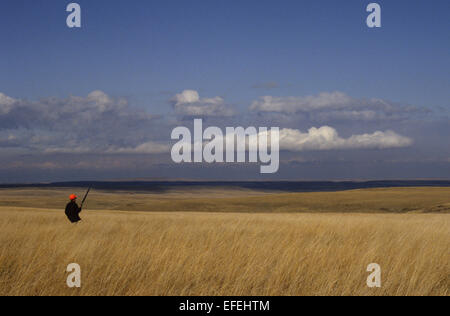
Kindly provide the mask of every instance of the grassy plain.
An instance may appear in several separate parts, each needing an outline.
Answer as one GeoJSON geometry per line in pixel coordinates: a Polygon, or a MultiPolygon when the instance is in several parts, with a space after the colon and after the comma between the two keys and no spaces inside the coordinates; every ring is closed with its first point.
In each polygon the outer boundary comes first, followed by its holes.
{"type": "Polygon", "coordinates": [[[399,188],[323,193],[273,193],[232,191],[187,191],[152,194],[117,192],[92,192],[81,224],[73,225],[66,221],[62,209],[71,190],[63,189],[39,190],[24,189],[0,190],[0,295],[437,295],[448,296],[450,292],[450,188],[399,188]],[[82,268],[82,288],[70,289],[66,287],[67,264],[77,262],[82,268]],[[382,287],[377,290],[366,287],[367,265],[374,262],[382,266],[382,287]]]}

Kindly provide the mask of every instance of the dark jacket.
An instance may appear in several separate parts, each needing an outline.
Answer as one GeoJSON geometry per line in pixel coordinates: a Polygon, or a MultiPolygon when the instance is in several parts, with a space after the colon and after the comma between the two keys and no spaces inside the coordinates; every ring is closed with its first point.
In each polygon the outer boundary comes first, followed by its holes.
{"type": "Polygon", "coordinates": [[[80,214],[82,210],[75,202],[71,201],[71,202],[67,204],[66,208],[65,213],[67,217],[72,223],[76,223],[80,221],[81,221],[81,219],[79,215],[80,214]]]}

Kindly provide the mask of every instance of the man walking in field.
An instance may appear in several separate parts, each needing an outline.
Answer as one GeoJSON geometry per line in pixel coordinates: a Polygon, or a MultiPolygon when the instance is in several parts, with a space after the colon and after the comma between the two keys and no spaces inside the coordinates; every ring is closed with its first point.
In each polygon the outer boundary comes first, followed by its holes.
{"type": "Polygon", "coordinates": [[[66,207],[65,213],[70,222],[74,223],[78,223],[81,219],[79,215],[81,213],[82,209],[83,208],[80,208],[76,202],[77,198],[77,196],[73,194],[69,196],[70,200],[66,207]]]}

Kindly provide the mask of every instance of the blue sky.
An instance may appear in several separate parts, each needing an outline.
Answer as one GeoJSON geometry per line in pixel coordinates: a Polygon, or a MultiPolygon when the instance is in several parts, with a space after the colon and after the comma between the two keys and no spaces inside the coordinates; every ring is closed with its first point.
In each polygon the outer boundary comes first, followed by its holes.
{"type": "MultiPolygon", "coordinates": [[[[391,162],[399,163],[401,157],[417,158],[416,165],[397,177],[450,177],[449,163],[448,114],[450,107],[450,80],[449,1],[377,1],[382,7],[382,29],[370,29],[365,25],[367,1],[275,1],[271,0],[215,1],[186,0],[182,1],[127,1],[79,0],[82,10],[82,29],[67,29],[65,7],[71,1],[53,0],[3,0],[0,12],[0,36],[2,43],[0,54],[0,94],[38,109],[41,99],[55,98],[66,104],[70,96],[86,97],[93,91],[102,91],[112,99],[125,98],[130,109],[161,117],[148,131],[152,136],[145,140],[143,129],[138,131],[141,142],[167,139],[173,124],[183,120],[174,110],[173,98],[185,90],[196,90],[202,98],[222,97],[225,105],[234,108],[237,115],[226,119],[227,125],[270,123],[306,131],[311,127],[332,126],[345,136],[389,130],[414,140],[414,144],[408,148],[392,149],[378,153],[376,167],[381,177],[390,177],[395,169],[391,162]],[[270,95],[288,103],[287,97],[302,98],[336,91],[351,97],[355,102],[375,98],[400,107],[412,115],[393,122],[380,119],[366,123],[359,121],[344,122],[331,117],[326,120],[280,117],[281,113],[256,113],[248,108],[261,97],[270,95]],[[433,113],[416,112],[406,107],[424,108],[433,113]]],[[[67,134],[58,140],[23,145],[29,151],[20,151],[25,163],[29,159],[41,161],[47,166],[56,165],[65,158],[42,153],[42,149],[68,139],[67,134]]],[[[0,127],[6,138],[16,133],[24,138],[44,139],[43,134],[32,129],[30,122],[0,127]]],[[[153,169],[127,172],[126,163],[111,164],[111,170],[103,171],[109,176],[136,177],[135,173],[153,175],[153,169]]],[[[45,176],[27,177],[10,169],[0,172],[0,181],[44,180],[45,176]]],[[[339,160],[366,162],[375,154],[359,150],[343,153],[339,160]]],[[[90,142],[99,146],[111,141],[106,134],[94,142],[88,135],[75,135],[71,143],[90,142]]],[[[311,161],[340,153],[287,153],[311,161]]],[[[0,147],[4,157],[17,157],[19,144],[0,147]]],[[[176,177],[181,171],[168,164],[167,173],[162,172],[159,176],[176,177]]],[[[44,120],[38,131],[54,129],[51,121],[44,120]]],[[[361,171],[350,177],[373,178],[373,174],[361,171]]],[[[328,178],[319,169],[307,178],[328,178]]],[[[56,169],[54,178],[60,180],[69,177],[56,169]]],[[[97,152],[96,159],[114,159],[97,152]]],[[[87,166],[78,173],[92,174],[87,166]]],[[[30,174],[41,172],[38,165],[30,174]]],[[[248,171],[248,177],[255,178],[253,171],[248,171]]],[[[75,161],[83,161],[86,157],[81,155],[75,161]]],[[[366,110],[376,105],[368,102],[366,110]]],[[[202,175],[203,168],[193,174],[202,175]]],[[[347,178],[343,173],[335,178],[347,178]]],[[[41,174],[48,174],[48,166],[41,174]]],[[[11,122],[11,117],[5,118],[5,122],[11,122]]],[[[333,159],[326,159],[332,165],[333,159]]]]}

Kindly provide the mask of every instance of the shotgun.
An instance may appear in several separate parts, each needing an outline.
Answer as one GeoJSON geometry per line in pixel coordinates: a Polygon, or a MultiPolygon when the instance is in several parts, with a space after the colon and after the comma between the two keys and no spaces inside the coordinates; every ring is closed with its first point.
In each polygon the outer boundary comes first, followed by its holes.
{"type": "Polygon", "coordinates": [[[91,187],[89,187],[83,199],[81,204],[81,208],[83,208],[83,206],[86,200],[91,189],[91,187]]]}

